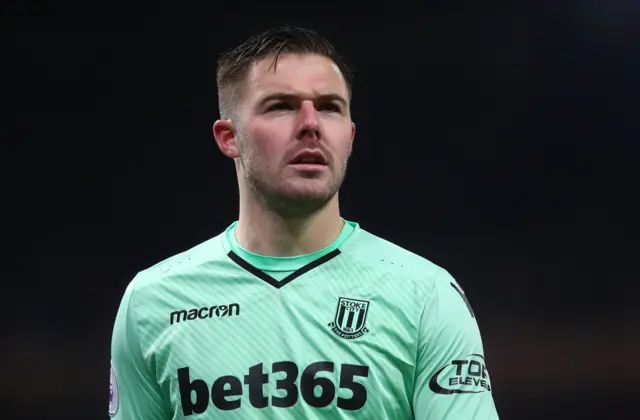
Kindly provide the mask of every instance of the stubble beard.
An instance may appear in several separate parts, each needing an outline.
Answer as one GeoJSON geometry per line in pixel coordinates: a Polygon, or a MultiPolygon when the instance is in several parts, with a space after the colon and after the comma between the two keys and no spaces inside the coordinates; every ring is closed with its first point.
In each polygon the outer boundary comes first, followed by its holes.
{"type": "Polygon", "coordinates": [[[319,211],[325,207],[338,192],[346,176],[347,162],[343,162],[337,173],[333,173],[329,188],[321,188],[322,191],[312,192],[300,192],[305,187],[296,187],[292,181],[275,179],[271,180],[255,162],[250,153],[241,156],[241,164],[244,171],[246,184],[250,191],[257,199],[261,206],[266,210],[287,218],[303,218],[319,211]]]}

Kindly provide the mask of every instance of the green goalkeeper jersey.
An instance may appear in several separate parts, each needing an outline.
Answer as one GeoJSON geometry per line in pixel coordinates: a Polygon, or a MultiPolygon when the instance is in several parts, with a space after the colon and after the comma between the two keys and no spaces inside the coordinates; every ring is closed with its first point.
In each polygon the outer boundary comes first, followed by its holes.
{"type": "Polygon", "coordinates": [[[315,253],[297,257],[272,258],[253,254],[240,247],[235,236],[235,223],[218,236],[139,273],[127,287],[116,317],[111,344],[110,416],[118,420],[213,419],[349,419],[492,420],[498,418],[477,321],[464,293],[448,272],[425,259],[365,231],[357,223],[345,222],[341,235],[332,245],[315,253]]]}

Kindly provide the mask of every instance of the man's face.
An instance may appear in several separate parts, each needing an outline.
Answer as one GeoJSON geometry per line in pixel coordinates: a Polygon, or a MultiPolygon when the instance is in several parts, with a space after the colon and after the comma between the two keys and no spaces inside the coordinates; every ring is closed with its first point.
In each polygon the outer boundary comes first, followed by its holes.
{"type": "Polygon", "coordinates": [[[330,59],[316,55],[287,54],[279,57],[275,71],[271,57],[256,63],[249,74],[244,88],[240,110],[240,122],[237,135],[240,154],[240,171],[249,185],[272,205],[294,212],[305,212],[314,210],[326,204],[337,192],[344,178],[354,136],[354,126],[351,120],[347,87],[339,69],[330,59]]]}

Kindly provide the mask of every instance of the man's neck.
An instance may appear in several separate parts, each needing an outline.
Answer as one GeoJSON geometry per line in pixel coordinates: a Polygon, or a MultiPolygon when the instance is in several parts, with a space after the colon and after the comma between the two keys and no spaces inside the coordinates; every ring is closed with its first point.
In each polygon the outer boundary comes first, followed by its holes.
{"type": "Polygon", "coordinates": [[[247,250],[255,254],[278,257],[303,255],[315,252],[331,244],[341,233],[344,223],[340,216],[337,195],[322,209],[308,216],[296,219],[286,219],[277,214],[266,211],[257,206],[247,206],[241,209],[238,223],[236,227],[236,237],[240,245],[247,250]]]}

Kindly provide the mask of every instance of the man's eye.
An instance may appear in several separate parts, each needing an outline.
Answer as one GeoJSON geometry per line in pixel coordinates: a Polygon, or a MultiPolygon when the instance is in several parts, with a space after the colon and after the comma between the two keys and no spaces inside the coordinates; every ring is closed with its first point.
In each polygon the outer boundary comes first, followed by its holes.
{"type": "Polygon", "coordinates": [[[332,103],[326,103],[324,104],[318,105],[317,109],[320,111],[338,112],[338,113],[342,111],[339,105],[332,103]]]}
{"type": "Polygon", "coordinates": [[[283,102],[280,103],[276,103],[269,106],[268,105],[267,111],[290,110],[292,109],[292,106],[290,104],[283,102]]]}

